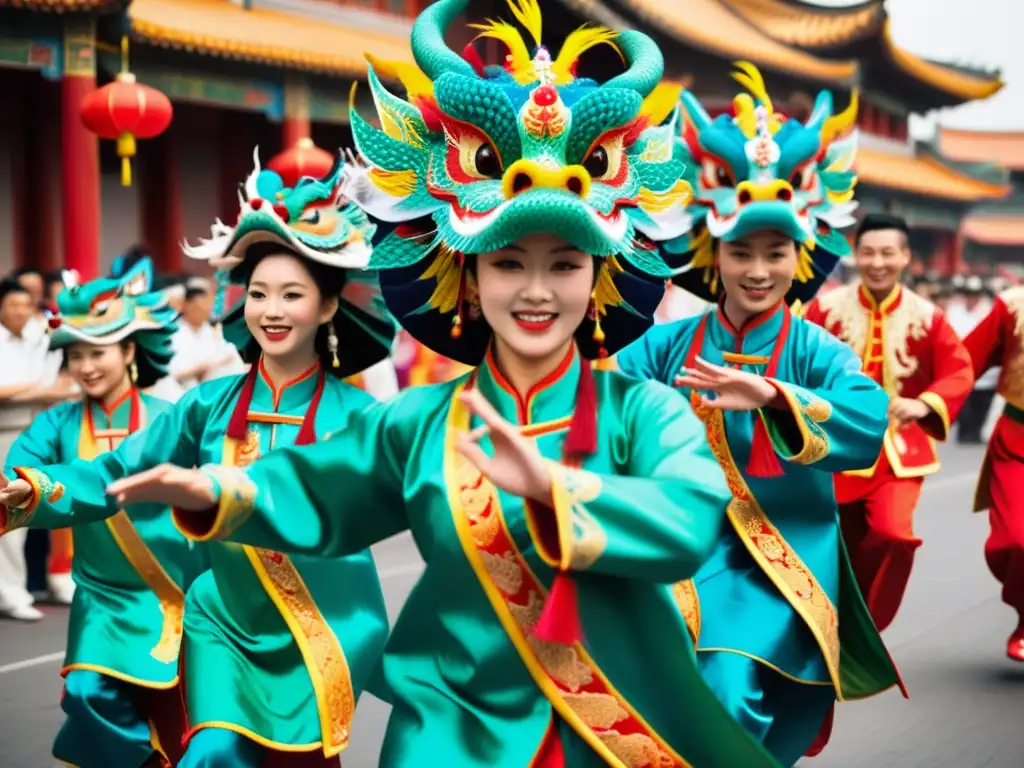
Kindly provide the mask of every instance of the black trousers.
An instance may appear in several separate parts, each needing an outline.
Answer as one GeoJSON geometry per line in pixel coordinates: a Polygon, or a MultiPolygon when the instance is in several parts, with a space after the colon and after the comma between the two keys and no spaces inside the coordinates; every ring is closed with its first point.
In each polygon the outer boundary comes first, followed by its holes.
{"type": "Polygon", "coordinates": [[[995,389],[974,389],[967,399],[959,415],[957,441],[961,444],[979,444],[983,442],[982,431],[995,395],[995,389]]]}

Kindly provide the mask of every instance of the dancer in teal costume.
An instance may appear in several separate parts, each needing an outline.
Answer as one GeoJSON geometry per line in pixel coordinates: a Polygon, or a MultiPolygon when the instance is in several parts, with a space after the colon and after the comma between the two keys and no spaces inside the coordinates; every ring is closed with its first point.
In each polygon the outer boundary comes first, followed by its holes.
{"type": "MultiPolygon", "coordinates": [[[[66,764],[86,768],[133,767],[165,764],[166,757],[175,757],[181,737],[180,693],[177,689],[184,592],[205,564],[205,546],[193,547],[174,529],[166,505],[144,503],[74,530],[73,578],[77,586],[68,622],[68,648],[61,674],[66,679],[61,705],[66,717],[53,746],[54,757],[66,764]]],[[[57,297],[58,315],[52,318],[51,349],[64,349],[72,375],[86,393],[83,400],[54,407],[40,415],[15,443],[7,458],[13,466],[32,466],[95,459],[162,414],[170,404],[138,392],[165,375],[171,355],[170,341],[176,329],[176,313],[151,289],[152,265],[146,257],[129,266],[123,259],[115,263],[115,276],[80,285],[70,285],[57,297]]],[[[19,524],[20,512],[7,510],[6,530],[19,524]]],[[[34,483],[37,477],[29,470],[22,475],[34,483]]]]}
{"type": "Polygon", "coordinates": [[[848,246],[834,228],[852,223],[856,105],[833,116],[831,94],[822,92],[806,125],[775,112],[756,68],[740,62],[736,79],[749,90],[734,100],[734,113],[711,120],[692,94],[684,93],[685,129],[680,143],[690,156],[693,231],[665,247],[678,270],[675,282],[714,304],[704,314],[655,328],[617,356],[619,369],[631,375],[676,384],[708,426],[708,438],[729,479],[735,499],[717,549],[692,580],[692,628],[702,673],[731,713],[788,767],[805,753],[824,722],[829,728],[833,701],[870,696],[899,683],[898,674],[865,608],[840,535],[831,473],[873,465],[886,427],[887,395],[861,371],[860,362],[846,346],[793,314],[789,305],[810,299],[848,246]],[[758,393],[762,406],[754,415],[734,410],[739,393],[758,393]]]}

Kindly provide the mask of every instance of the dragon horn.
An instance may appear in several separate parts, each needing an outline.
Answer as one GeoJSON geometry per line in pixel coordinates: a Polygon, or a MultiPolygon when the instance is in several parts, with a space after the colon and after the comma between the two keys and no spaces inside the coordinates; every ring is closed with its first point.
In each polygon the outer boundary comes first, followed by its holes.
{"type": "Polygon", "coordinates": [[[664,60],[661,51],[652,39],[645,34],[634,30],[622,32],[614,41],[630,65],[626,71],[606,82],[606,86],[635,90],[643,99],[650,95],[661,79],[664,71],[664,60]]]}
{"type": "Polygon", "coordinates": [[[681,95],[681,100],[686,112],[686,117],[694,126],[698,132],[702,131],[709,126],[712,122],[711,118],[699,101],[689,90],[684,90],[681,95]]]}
{"type": "Polygon", "coordinates": [[[414,59],[422,72],[431,80],[435,80],[446,72],[453,72],[467,76],[476,77],[475,71],[469,63],[448,47],[444,39],[444,33],[454,20],[466,7],[468,0],[437,0],[419,15],[414,23],[411,33],[411,47],[414,59]]]}

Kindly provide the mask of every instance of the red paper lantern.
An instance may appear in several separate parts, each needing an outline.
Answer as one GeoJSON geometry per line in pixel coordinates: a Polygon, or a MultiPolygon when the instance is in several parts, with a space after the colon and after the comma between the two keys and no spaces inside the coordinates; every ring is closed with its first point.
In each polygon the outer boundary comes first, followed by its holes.
{"type": "Polygon", "coordinates": [[[315,146],[310,138],[302,138],[293,147],[278,154],[266,164],[266,168],[275,172],[281,177],[285,186],[292,189],[304,175],[318,180],[324,178],[333,168],[336,158],[330,153],[315,146]]]}
{"type": "Polygon", "coordinates": [[[124,70],[116,76],[115,81],[104,86],[88,95],[81,104],[80,115],[85,127],[103,139],[116,140],[118,156],[122,159],[122,186],[131,186],[131,159],[136,153],[136,139],[150,139],[163,133],[170,124],[173,114],[173,109],[168,98],[158,90],[137,83],[135,75],[127,70],[127,41],[123,39],[124,70]]]}

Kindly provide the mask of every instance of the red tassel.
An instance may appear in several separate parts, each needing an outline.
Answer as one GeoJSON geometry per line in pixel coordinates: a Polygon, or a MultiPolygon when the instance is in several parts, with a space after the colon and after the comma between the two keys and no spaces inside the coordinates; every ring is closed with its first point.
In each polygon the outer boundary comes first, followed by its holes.
{"type": "Polygon", "coordinates": [[[534,629],[534,636],[543,641],[571,645],[582,641],[582,630],[580,622],[576,584],[572,575],[567,572],[559,572],[556,576],[541,615],[534,629]]]}
{"type": "Polygon", "coordinates": [[[597,406],[596,385],[590,365],[582,361],[580,371],[575,408],[563,449],[563,456],[575,458],[596,453],[597,447],[597,406]]]}
{"type": "Polygon", "coordinates": [[[294,445],[308,445],[316,442],[315,421],[316,414],[325,385],[325,373],[322,366],[318,373],[318,377],[317,386],[308,406],[298,435],[294,445]]]}
{"type": "Polygon", "coordinates": [[[755,412],[754,416],[755,422],[750,457],[745,473],[752,477],[763,478],[771,478],[783,476],[784,471],[776,453],[763,418],[755,412]]]}
{"type": "Polygon", "coordinates": [[[261,362],[252,366],[241,391],[234,410],[231,416],[226,434],[230,438],[237,440],[244,440],[247,436],[249,407],[254,393],[256,379],[261,362]]]}

